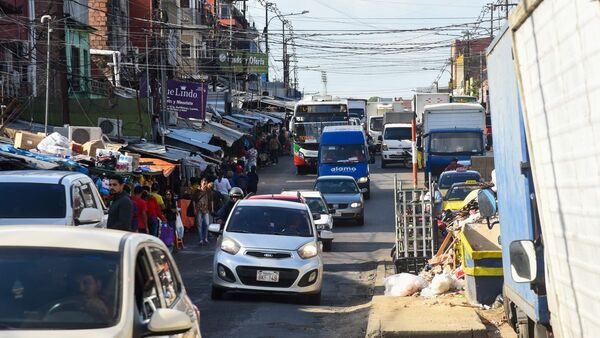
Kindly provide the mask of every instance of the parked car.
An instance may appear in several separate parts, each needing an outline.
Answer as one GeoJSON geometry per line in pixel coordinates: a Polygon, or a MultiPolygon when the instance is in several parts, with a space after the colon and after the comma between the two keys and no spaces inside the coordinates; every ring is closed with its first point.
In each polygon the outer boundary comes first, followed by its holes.
{"type": "Polygon", "coordinates": [[[165,336],[182,334],[186,337],[200,337],[199,312],[188,297],[177,267],[167,248],[159,239],[149,235],[114,230],[37,226],[33,225],[28,227],[16,226],[0,227],[0,268],[2,275],[0,282],[0,337],[28,337],[32,336],[65,337],[124,337],[165,336]]]}
{"type": "Polygon", "coordinates": [[[467,183],[463,182],[464,183],[457,183],[453,184],[446,194],[443,200],[443,210],[451,210],[453,211],[462,209],[470,200],[476,197],[476,194],[470,194],[474,191],[488,186],[481,183],[475,182],[471,182],[467,183]],[[468,198],[470,195],[472,198],[468,198]]]}
{"type": "Polygon", "coordinates": [[[92,227],[106,227],[105,206],[95,185],[89,177],[82,173],[40,170],[30,170],[26,171],[10,171],[0,172],[0,225],[54,225],[92,227]]]}
{"type": "Polygon", "coordinates": [[[313,214],[319,214],[320,218],[314,220],[317,231],[318,231],[319,237],[323,244],[323,251],[327,252],[331,250],[333,239],[333,219],[332,214],[336,211],[328,209],[327,204],[321,193],[318,191],[284,191],[280,194],[287,196],[295,197],[299,195],[309,207],[313,214]],[[331,237],[329,235],[331,231],[331,237]]]}
{"type": "Polygon", "coordinates": [[[223,230],[218,224],[211,224],[208,231],[221,234],[214,257],[212,299],[221,299],[228,290],[260,292],[291,293],[301,295],[307,303],[316,305],[320,304],[323,272],[323,263],[315,226],[308,205],[299,203],[274,200],[242,200],[236,204],[223,230]]]}
{"type": "Polygon", "coordinates": [[[459,169],[455,170],[451,170],[442,172],[439,177],[438,183],[438,187],[443,197],[451,186],[456,183],[468,182],[470,183],[481,182],[482,180],[481,176],[479,172],[474,170],[459,169]]]}
{"type": "Polygon", "coordinates": [[[317,178],[314,185],[314,190],[321,192],[327,203],[329,210],[334,211],[333,216],[334,220],[355,220],[360,225],[364,225],[364,203],[362,193],[354,178],[350,176],[322,176],[317,178]]]}

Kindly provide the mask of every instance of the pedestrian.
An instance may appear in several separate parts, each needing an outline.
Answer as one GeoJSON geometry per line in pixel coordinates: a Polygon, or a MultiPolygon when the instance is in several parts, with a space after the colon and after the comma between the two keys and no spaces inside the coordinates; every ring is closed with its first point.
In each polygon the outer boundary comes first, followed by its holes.
{"type": "Polygon", "coordinates": [[[271,162],[274,164],[278,164],[278,159],[280,148],[281,150],[281,145],[276,136],[277,135],[273,135],[269,141],[269,149],[271,162]]]}
{"type": "Polygon", "coordinates": [[[280,146],[280,150],[279,148],[280,154],[281,155],[283,155],[285,149],[284,148],[285,142],[286,144],[285,133],[286,130],[284,126],[280,132],[279,131],[278,139],[280,146]]]}
{"type": "Polygon", "coordinates": [[[241,188],[245,193],[248,193],[248,178],[244,170],[240,168],[239,170],[238,168],[238,174],[236,182],[236,186],[241,188]]]}
{"type": "Polygon", "coordinates": [[[438,218],[442,215],[443,209],[442,211],[443,205],[443,200],[442,195],[436,183],[435,182],[432,186],[432,190],[434,191],[433,198],[434,203],[433,204],[433,216],[434,218],[438,218]]]}
{"type": "Polygon", "coordinates": [[[259,179],[258,175],[256,171],[256,166],[251,166],[250,171],[247,176],[247,184],[248,188],[247,189],[249,195],[251,193],[256,195],[258,187],[259,179]]]}
{"type": "Polygon", "coordinates": [[[220,171],[217,176],[217,179],[213,182],[214,186],[214,189],[220,193],[224,198],[226,201],[228,198],[228,194],[232,187],[228,179],[224,177],[223,178],[223,173],[224,172],[220,171]]]}
{"type": "Polygon", "coordinates": [[[148,224],[147,205],[146,201],[141,197],[144,191],[142,186],[138,185],[134,187],[133,192],[132,201],[135,206],[136,210],[136,217],[135,217],[137,221],[136,228],[137,231],[143,233],[148,233],[148,224]]]}
{"type": "Polygon", "coordinates": [[[254,166],[257,166],[258,151],[252,146],[250,146],[250,148],[247,152],[247,161],[246,170],[250,172],[250,168],[254,166]]]}
{"type": "Polygon", "coordinates": [[[198,229],[199,237],[199,245],[208,244],[208,226],[210,221],[209,217],[213,212],[212,189],[209,189],[207,180],[202,180],[200,190],[195,202],[196,210],[196,224],[198,229]]]}
{"type": "Polygon", "coordinates": [[[167,221],[167,224],[174,229],[175,229],[175,225],[177,214],[177,205],[172,191],[171,190],[167,190],[165,195],[164,202],[165,207],[164,208],[164,214],[167,221]]]}
{"type": "Polygon", "coordinates": [[[166,223],[166,219],[162,211],[162,210],[159,206],[157,200],[151,195],[149,186],[144,186],[143,189],[145,193],[141,198],[144,198],[147,204],[147,209],[149,232],[150,234],[157,237],[159,236],[160,222],[165,221],[166,223]]]}
{"type": "Polygon", "coordinates": [[[159,187],[158,183],[152,183],[151,188],[151,192],[150,190],[151,195],[155,198],[160,208],[163,209],[165,208],[165,204],[163,198],[159,193],[159,187]]]}
{"type": "Polygon", "coordinates": [[[132,202],[128,195],[124,191],[124,178],[116,174],[109,179],[109,190],[112,197],[112,201],[108,213],[107,228],[126,231],[131,231],[132,209],[132,202]]]}
{"type": "Polygon", "coordinates": [[[464,167],[463,165],[458,163],[459,158],[454,157],[449,165],[446,167],[444,171],[448,171],[455,170],[459,168],[463,168],[464,167]]]}

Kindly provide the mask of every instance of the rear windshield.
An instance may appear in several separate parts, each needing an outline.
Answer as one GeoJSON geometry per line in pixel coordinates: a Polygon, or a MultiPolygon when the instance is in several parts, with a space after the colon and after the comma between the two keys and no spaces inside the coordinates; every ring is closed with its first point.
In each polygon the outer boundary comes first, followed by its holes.
{"type": "Polygon", "coordinates": [[[274,207],[254,206],[239,206],[233,211],[227,227],[228,232],[274,235],[312,237],[313,235],[310,219],[310,215],[304,210],[274,207]]]}
{"type": "Polygon", "coordinates": [[[309,207],[312,213],[327,214],[328,212],[327,206],[326,206],[324,201],[320,198],[316,197],[307,197],[306,199],[305,197],[306,203],[309,207]]]}
{"type": "Polygon", "coordinates": [[[120,306],[120,257],[119,253],[74,249],[39,248],[27,249],[14,247],[10,248],[0,248],[0,269],[2,275],[0,285],[0,330],[39,329],[86,329],[103,328],[113,326],[118,319],[120,306]]]}
{"type": "Polygon", "coordinates": [[[450,201],[464,200],[471,191],[481,188],[478,186],[456,186],[448,191],[447,196],[446,194],[446,199],[450,201]]]}
{"type": "Polygon", "coordinates": [[[65,190],[64,186],[57,184],[27,183],[9,182],[4,183],[0,183],[0,218],[11,218],[16,219],[31,218],[35,219],[42,218],[65,218],[67,206],[65,190]]]}
{"type": "Polygon", "coordinates": [[[451,187],[455,183],[460,183],[472,180],[479,182],[482,179],[478,173],[457,173],[455,174],[442,175],[440,179],[439,186],[440,189],[447,189],[451,187]]]}

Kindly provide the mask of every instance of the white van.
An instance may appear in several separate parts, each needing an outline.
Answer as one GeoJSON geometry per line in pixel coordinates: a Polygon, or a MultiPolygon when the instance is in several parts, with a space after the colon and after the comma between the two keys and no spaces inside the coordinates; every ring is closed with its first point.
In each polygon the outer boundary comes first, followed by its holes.
{"type": "Polygon", "coordinates": [[[391,123],[384,126],[383,132],[381,138],[382,143],[381,148],[382,159],[381,162],[381,167],[384,168],[391,163],[400,163],[407,167],[411,166],[412,156],[412,124],[402,123],[391,123]]]}
{"type": "Polygon", "coordinates": [[[106,228],[105,206],[95,185],[89,177],[81,173],[43,170],[30,170],[26,171],[10,171],[0,172],[0,225],[56,225],[106,228]]]}

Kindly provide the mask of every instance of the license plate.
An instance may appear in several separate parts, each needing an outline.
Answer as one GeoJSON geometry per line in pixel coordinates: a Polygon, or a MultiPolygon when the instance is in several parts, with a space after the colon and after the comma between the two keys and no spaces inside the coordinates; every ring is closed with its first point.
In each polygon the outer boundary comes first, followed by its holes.
{"type": "Polygon", "coordinates": [[[343,215],[342,214],[340,211],[336,211],[335,214],[335,216],[339,217],[343,215]]]}
{"type": "Polygon", "coordinates": [[[270,282],[275,283],[279,282],[279,272],[277,271],[272,271],[258,270],[257,273],[257,281],[270,282]]]}

